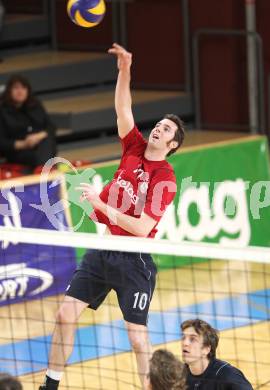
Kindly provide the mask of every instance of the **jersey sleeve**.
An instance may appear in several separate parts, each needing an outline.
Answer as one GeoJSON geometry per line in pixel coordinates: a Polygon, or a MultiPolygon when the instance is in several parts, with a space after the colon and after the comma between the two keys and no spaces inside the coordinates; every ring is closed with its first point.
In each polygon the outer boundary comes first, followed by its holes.
{"type": "Polygon", "coordinates": [[[121,138],[122,150],[123,155],[128,154],[137,153],[146,148],[147,142],[143,137],[141,133],[138,129],[136,125],[135,125],[133,129],[123,138],[121,138]]]}
{"type": "Polygon", "coordinates": [[[144,209],[144,213],[146,214],[158,222],[159,222],[168,206],[173,200],[175,196],[177,189],[176,181],[174,173],[168,169],[159,169],[152,178],[150,183],[149,188],[147,195],[144,209]]]}

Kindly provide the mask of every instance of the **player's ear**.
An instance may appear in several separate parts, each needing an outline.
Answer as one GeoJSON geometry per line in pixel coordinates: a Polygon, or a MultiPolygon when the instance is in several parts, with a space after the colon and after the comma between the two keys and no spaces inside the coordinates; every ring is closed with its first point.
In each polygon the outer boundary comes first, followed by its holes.
{"type": "Polygon", "coordinates": [[[178,142],[173,140],[174,141],[171,141],[169,145],[170,149],[174,149],[177,148],[178,144],[178,142]]]}
{"type": "Polygon", "coordinates": [[[206,358],[208,355],[211,351],[211,346],[204,346],[203,349],[203,354],[206,358]]]}

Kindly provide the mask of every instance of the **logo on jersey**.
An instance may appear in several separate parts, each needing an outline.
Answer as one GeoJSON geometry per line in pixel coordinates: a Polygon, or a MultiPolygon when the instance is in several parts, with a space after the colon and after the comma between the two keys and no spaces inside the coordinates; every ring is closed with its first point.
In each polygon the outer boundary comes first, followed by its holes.
{"type": "Polygon", "coordinates": [[[140,179],[141,183],[140,181],[138,188],[140,193],[144,194],[147,192],[148,188],[149,180],[149,176],[148,172],[143,171],[143,169],[139,168],[138,168],[133,171],[135,173],[137,173],[137,179],[140,179]]]}
{"type": "Polygon", "coordinates": [[[137,204],[139,198],[138,197],[134,192],[132,184],[128,181],[122,179],[122,171],[117,178],[117,183],[119,186],[119,187],[123,188],[125,192],[129,195],[130,198],[132,203],[135,205],[137,204]]]}
{"type": "Polygon", "coordinates": [[[148,182],[143,182],[139,184],[139,191],[143,194],[145,194],[147,192],[148,188],[148,182]]]}
{"type": "MultiPolygon", "coordinates": [[[[135,192],[132,185],[129,181],[122,179],[122,175],[123,171],[121,171],[121,172],[117,178],[117,183],[120,187],[124,189],[124,190],[129,196],[133,204],[136,205],[139,199],[139,197],[135,192]]],[[[136,174],[136,178],[140,180],[140,182],[138,186],[139,191],[143,194],[147,193],[149,177],[148,173],[143,171],[143,169],[139,168],[136,169],[132,172],[136,174]]]]}

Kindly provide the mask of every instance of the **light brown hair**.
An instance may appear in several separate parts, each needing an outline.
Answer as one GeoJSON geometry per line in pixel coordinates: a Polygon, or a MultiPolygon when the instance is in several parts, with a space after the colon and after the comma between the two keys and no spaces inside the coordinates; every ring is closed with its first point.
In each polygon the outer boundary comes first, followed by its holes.
{"type": "Polygon", "coordinates": [[[0,373],[0,390],[21,390],[23,389],[21,384],[18,379],[14,377],[7,373],[0,373]]]}
{"type": "Polygon", "coordinates": [[[149,377],[152,390],[186,390],[186,369],[185,365],[178,360],[171,352],[164,350],[160,349],[160,350],[155,351],[150,361],[150,366],[149,377]]]}

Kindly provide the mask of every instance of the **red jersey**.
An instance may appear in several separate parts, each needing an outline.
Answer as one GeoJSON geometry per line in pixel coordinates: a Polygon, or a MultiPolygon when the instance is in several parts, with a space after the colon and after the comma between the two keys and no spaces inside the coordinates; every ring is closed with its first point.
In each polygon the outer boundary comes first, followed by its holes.
{"type": "MultiPolygon", "coordinates": [[[[172,201],[176,193],[176,180],[172,166],[166,160],[158,161],[153,161],[147,160],[144,156],[147,142],[139,131],[136,126],[121,140],[123,150],[120,164],[111,182],[104,187],[100,195],[101,200],[115,209],[127,215],[139,218],[143,212],[153,218],[158,223],[164,213],[166,208],[172,201]]],[[[132,234],[126,231],[117,225],[99,210],[95,209],[91,216],[93,220],[107,225],[111,233],[115,235],[121,235],[132,236],[132,234]]],[[[147,237],[155,237],[157,223],[147,237]]]]}

